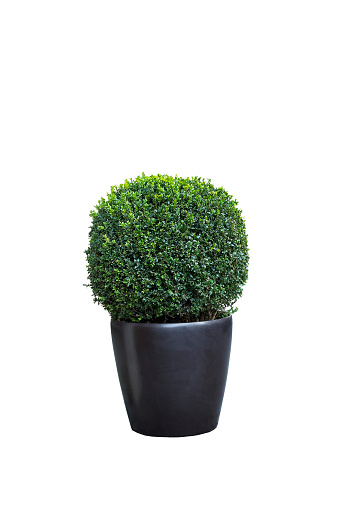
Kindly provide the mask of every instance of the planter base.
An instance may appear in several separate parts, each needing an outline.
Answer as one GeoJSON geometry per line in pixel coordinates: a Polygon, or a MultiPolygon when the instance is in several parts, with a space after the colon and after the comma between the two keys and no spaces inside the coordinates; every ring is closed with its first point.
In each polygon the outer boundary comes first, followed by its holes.
{"type": "Polygon", "coordinates": [[[217,428],[217,424],[215,426],[209,429],[196,431],[195,432],[191,429],[190,431],[186,433],[182,432],[178,432],[178,434],[163,434],[161,431],[159,434],[155,434],[149,433],[142,431],[140,431],[131,427],[132,431],[145,436],[154,437],[162,437],[175,438],[184,437],[195,436],[204,434],[209,433],[217,428]]]}

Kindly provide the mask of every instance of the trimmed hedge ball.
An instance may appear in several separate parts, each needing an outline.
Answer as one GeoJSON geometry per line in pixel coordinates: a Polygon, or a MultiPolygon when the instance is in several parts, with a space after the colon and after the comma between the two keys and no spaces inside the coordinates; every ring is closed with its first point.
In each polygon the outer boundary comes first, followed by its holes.
{"type": "Polygon", "coordinates": [[[88,276],[94,299],[109,312],[113,320],[133,322],[156,322],[160,323],[202,321],[225,317],[235,312],[234,304],[241,295],[243,286],[247,280],[249,259],[245,220],[237,206],[238,202],[222,188],[215,188],[210,181],[199,177],[185,178],[157,174],[146,177],[144,173],[135,179],[126,180],[122,185],[112,187],[106,199],[101,198],[90,215],[92,219],[89,236],[90,242],[86,251],[88,276]]]}

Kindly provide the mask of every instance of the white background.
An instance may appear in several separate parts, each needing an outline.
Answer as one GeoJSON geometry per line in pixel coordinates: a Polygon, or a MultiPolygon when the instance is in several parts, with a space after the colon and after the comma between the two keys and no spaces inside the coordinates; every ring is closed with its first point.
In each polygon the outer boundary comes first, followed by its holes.
{"type": "Polygon", "coordinates": [[[2,1],[0,7],[1,79],[1,258],[0,459],[1,473],[0,504],[2,508],[203,508],[338,508],[338,239],[337,189],[339,117],[338,30],[338,4],[334,1],[120,1],[2,1]],[[195,437],[174,439],[144,437],[130,431],[115,367],[107,312],[94,304],[86,282],[85,254],[91,209],[112,186],[143,172],[209,177],[236,197],[247,221],[250,255],[249,280],[235,315],[230,369],[219,426],[213,433],[195,437]]]}

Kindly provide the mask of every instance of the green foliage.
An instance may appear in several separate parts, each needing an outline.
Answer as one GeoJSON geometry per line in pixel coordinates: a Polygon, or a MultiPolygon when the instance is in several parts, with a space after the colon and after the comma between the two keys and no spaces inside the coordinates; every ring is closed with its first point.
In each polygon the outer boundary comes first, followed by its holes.
{"type": "Polygon", "coordinates": [[[127,180],[121,185],[111,187],[106,200],[102,198],[91,213],[92,223],[89,234],[90,244],[86,251],[88,275],[95,302],[102,304],[114,320],[134,322],[183,322],[209,320],[228,316],[236,311],[233,307],[248,277],[248,264],[249,260],[245,222],[235,200],[222,188],[215,188],[210,181],[196,177],[186,178],[158,175],[147,176],[143,174],[134,180],[127,180]]]}

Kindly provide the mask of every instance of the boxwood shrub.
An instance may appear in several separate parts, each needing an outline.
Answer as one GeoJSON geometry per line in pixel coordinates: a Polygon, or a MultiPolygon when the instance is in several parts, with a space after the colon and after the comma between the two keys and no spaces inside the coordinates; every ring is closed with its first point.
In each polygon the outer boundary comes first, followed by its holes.
{"type": "Polygon", "coordinates": [[[242,288],[247,279],[249,257],[245,221],[235,199],[222,188],[213,187],[211,181],[199,177],[187,178],[158,175],[147,176],[143,173],[135,179],[126,180],[122,185],[112,187],[106,199],[101,198],[90,215],[92,219],[89,235],[89,246],[86,251],[88,276],[94,299],[110,313],[112,319],[133,322],[183,322],[211,320],[228,316],[238,310],[233,306],[242,293],[242,288]]]}

